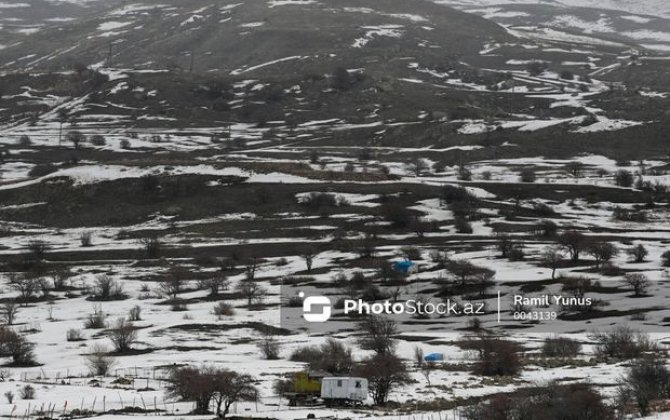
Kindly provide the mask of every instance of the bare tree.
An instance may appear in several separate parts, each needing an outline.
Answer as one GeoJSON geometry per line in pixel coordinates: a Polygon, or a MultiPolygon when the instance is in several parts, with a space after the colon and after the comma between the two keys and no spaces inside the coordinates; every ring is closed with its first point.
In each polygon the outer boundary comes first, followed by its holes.
{"type": "Polygon", "coordinates": [[[138,239],[139,244],[144,248],[144,252],[143,257],[149,259],[155,259],[159,257],[161,253],[162,247],[162,243],[159,237],[155,235],[150,235],[138,239]]]}
{"type": "Polygon", "coordinates": [[[15,319],[18,312],[19,306],[15,302],[7,301],[2,306],[2,316],[4,317],[6,324],[10,326],[13,325],[15,319]]]}
{"type": "Polygon", "coordinates": [[[122,286],[114,280],[114,278],[106,274],[101,274],[96,276],[93,287],[93,295],[95,299],[102,300],[123,299],[125,297],[122,286]]]}
{"type": "Polygon", "coordinates": [[[395,354],[375,354],[377,355],[363,361],[356,369],[356,374],[367,379],[369,383],[369,390],[373,399],[375,404],[381,405],[387,401],[390,393],[394,387],[409,382],[409,377],[402,361],[395,354]]]}
{"type": "Polygon", "coordinates": [[[421,177],[425,172],[429,170],[429,166],[425,159],[419,157],[415,157],[406,164],[408,170],[412,172],[416,177],[421,177]]]}
{"type": "Polygon", "coordinates": [[[359,344],[363,349],[372,350],[379,355],[393,354],[395,349],[396,344],[394,336],[397,334],[397,324],[393,320],[379,316],[370,315],[365,317],[363,321],[359,324],[359,329],[362,330],[362,335],[359,340],[359,344]]]}
{"type": "Polygon", "coordinates": [[[50,271],[49,275],[52,279],[53,283],[53,290],[59,291],[65,289],[67,285],[67,281],[74,275],[68,268],[62,267],[58,267],[50,271]]]}
{"type": "Polygon", "coordinates": [[[254,306],[259,305],[264,300],[267,295],[267,290],[261,286],[257,282],[250,280],[244,280],[237,283],[236,291],[242,295],[247,301],[247,306],[250,308],[254,306]]]}
{"type": "Polygon", "coordinates": [[[209,290],[210,296],[218,296],[221,291],[229,288],[230,283],[226,276],[222,272],[218,272],[213,275],[199,281],[199,285],[201,288],[209,290]]]}
{"type": "Polygon", "coordinates": [[[72,142],[75,149],[79,148],[80,144],[86,141],[86,137],[82,132],[78,131],[72,131],[67,133],[66,138],[68,141],[72,142]]]}
{"type": "Polygon", "coordinates": [[[648,287],[649,283],[647,276],[641,273],[627,273],[625,276],[625,281],[633,290],[635,297],[640,297],[645,295],[648,287]]]}
{"type": "Polygon", "coordinates": [[[164,280],[159,283],[159,289],[160,293],[168,298],[172,302],[177,302],[179,294],[183,292],[186,285],[186,279],[189,273],[184,267],[172,265],[164,276],[164,280]]]}
{"type": "Polygon", "coordinates": [[[414,356],[415,362],[417,367],[421,367],[423,365],[424,361],[424,353],[422,348],[417,345],[414,348],[414,356]]]}
{"type": "Polygon", "coordinates": [[[112,342],[117,353],[125,353],[132,349],[132,346],[137,339],[137,332],[135,327],[124,318],[118,318],[113,329],[111,329],[109,338],[112,342]]]}
{"type": "Polygon", "coordinates": [[[588,241],[586,237],[579,232],[572,230],[574,231],[567,231],[563,233],[559,236],[559,243],[570,253],[571,259],[574,263],[578,262],[581,253],[587,245],[588,241]]]}
{"type": "Polygon", "coordinates": [[[634,263],[640,263],[644,262],[646,257],[647,257],[648,253],[647,249],[641,244],[639,244],[635,246],[626,250],[627,254],[632,257],[634,263]]]}
{"type": "Polygon", "coordinates": [[[555,279],[555,275],[557,268],[559,268],[562,261],[563,261],[564,257],[559,246],[549,246],[543,250],[542,257],[541,255],[543,265],[547,267],[552,269],[552,280],[555,279]]]}
{"type": "Polygon", "coordinates": [[[255,276],[258,266],[258,258],[254,256],[255,257],[248,258],[246,262],[245,263],[245,276],[246,280],[251,281],[255,280],[255,276]]]}
{"type": "Polygon", "coordinates": [[[618,254],[618,248],[614,245],[608,242],[593,242],[587,246],[587,250],[590,255],[594,257],[596,264],[596,269],[599,269],[602,265],[604,263],[608,262],[618,254]]]}
{"type": "Polygon", "coordinates": [[[250,375],[240,374],[229,370],[219,369],[214,373],[214,389],[213,398],[216,408],[216,414],[219,418],[224,419],[228,413],[231,405],[239,401],[255,401],[258,396],[258,392],[254,385],[254,380],[250,375]]]}
{"type": "Polygon", "coordinates": [[[198,368],[192,367],[183,367],[172,370],[166,391],[171,395],[182,399],[195,401],[196,407],[194,414],[208,414],[210,402],[214,401],[216,408],[216,413],[219,418],[225,418],[229,411],[231,405],[239,401],[255,401],[258,393],[254,385],[254,379],[248,375],[244,375],[225,369],[216,369],[209,367],[198,368]]]}
{"type": "Polygon", "coordinates": [[[87,365],[91,374],[98,376],[107,376],[116,362],[115,358],[109,355],[109,349],[101,344],[95,344],[91,353],[85,356],[87,365]]]}
{"type": "Polygon", "coordinates": [[[18,366],[33,366],[36,364],[33,351],[33,344],[27,341],[24,336],[23,336],[11,329],[7,328],[0,328],[0,356],[7,357],[11,357],[13,365],[18,366]]]}
{"type": "Polygon", "coordinates": [[[423,363],[420,369],[427,382],[427,386],[431,388],[431,384],[430,377],[433,371],[437,370],[437,366],[434,362],[430,361],[426,361],[428,362],[423,363]]]}
{"type": "Polygon", "coordinates": [[[275,360],[279,359],[279,355],[281,347],[279,342],[271,335],[265,335],[257,344],[257,346],[266,360],[275,360]]]}
{"type": "Polygon", "coordinates": [[[11,286],[16,289],[19,293],[19,299],[25,307],[28,302],[32,299],[39,289],[40,286],[38,277],[31,273],[26,273],[14,276],[10,278],[11,286]]]}
{"type": "Polygon", "coordinates": [[[46,254],[49,249],[49,245],[45,242],[41,240],[34,240],[29,243],[27,248],[31,253],[31,255],[36,262],[41,262],[44,258],[46,254]]]}
{"type": "Polygon", "coordinates": [[[305,261],[308,273],[311,273],[313,262],[314,257],[318,254],[318,252],[314,247],[310,246],[306,247],[304,247],[301,251],[301,255],[305,261]]]}
{"type": "Polygon", "coordinates": [[[581,177],[584,169],[584,164],[578,161],[571,161],[566,164],[564,168],[566,172],[576,178],[577,178],[581,177]]]}
{"type": "Polygon", "coordinates": [[[657,358],[643,358],[635,363],[629,368],[618,389],[619,404],[624,407],[629,400],[634,400],[640,412],[640,416],[647,417],[651,412],[651,403],[655,400],[666,400],[670,394],[670,372],[666,366],[664,360],[657,358]]]}

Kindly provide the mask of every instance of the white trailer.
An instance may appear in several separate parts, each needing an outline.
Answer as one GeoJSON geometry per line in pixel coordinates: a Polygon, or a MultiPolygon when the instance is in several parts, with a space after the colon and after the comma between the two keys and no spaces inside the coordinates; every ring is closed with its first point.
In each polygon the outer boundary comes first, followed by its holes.
{"type": "Polygon", "coordinates": [[[358,377],[323,377],[321,384],[321,397],[327,404],[348,403],[352,404],[361,403],[367,399],[368,393],[368,383],[367,379],[358,377]]]}

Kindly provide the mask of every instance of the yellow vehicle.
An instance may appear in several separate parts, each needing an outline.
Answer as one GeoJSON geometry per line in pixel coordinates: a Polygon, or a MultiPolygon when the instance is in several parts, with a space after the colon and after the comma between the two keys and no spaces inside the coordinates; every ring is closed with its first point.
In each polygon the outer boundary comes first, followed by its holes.
{"type": "Polygon", "coordinates": [[[290,406],[303,405],[311,405],[316,404],[321,394],[321,382],[323,377],[328,376],[327,372],[313,371],[302,371],[294,374],[292,378],[292,392],[285,394],[288,397],[290,406]]]}

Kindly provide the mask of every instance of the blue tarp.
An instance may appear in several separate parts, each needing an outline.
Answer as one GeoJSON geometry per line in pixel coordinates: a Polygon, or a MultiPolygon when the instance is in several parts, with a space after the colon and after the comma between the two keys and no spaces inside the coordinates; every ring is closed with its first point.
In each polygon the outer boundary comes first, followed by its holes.
{"type": "Polygon", "coordinates": [[[416,264],[409,260],[402,260],[404,261],[400,261],[394,262],[392,266],[395,271],[406,274],[410,272],[416,264]]]}
{"type": "Polygon", "coordinates": [[[424,356],[424,360],[429,362],[442,361],[444,360],[444,355],[441,353],[430,353],[424,356]]]}

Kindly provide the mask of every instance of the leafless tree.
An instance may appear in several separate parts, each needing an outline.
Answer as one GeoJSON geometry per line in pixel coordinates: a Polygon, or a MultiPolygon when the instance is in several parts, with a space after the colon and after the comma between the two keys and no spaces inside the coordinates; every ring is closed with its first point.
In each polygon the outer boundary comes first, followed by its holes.
{"type": "Polygon", "coordinates": [[[422,348],[417,345],[417,346],[414,347],[414,356],[415,362],[417,367],[421,367],[423,365],[424,361],[424,353],[422,348]]]}
{"type": "Polygon", "coordinates": [[[429,170],[429,166],[425,159],[419,157],[415,157],[406,164],[408,170],[412,172],[416,177],[421,177],[425,172],[429,170]]]}
{"type": "Polygon", "coordinates": [[[355,374],[368,379],[369,387],[370,392],[375,404],[380,405],[385,403],[388,399],[390,393],[395,386],[401,385],[409,381],[409,377],[402,361],[396,355],[392,354],[378,354],[361,362],[356,369],[355,374]]]}
{"type": "Polygon", "coordinates": [[[213,275],[199,281],[199,285],[201,288],[209,290],[210,296],[218,296],[221,291],[228,289],[230,283],[226,276],[222,272],[218,272],[213,275]]]}
{"type": "Polygon", "coordinates": [[[560,247],[554,246],[549,246],[543,250],[542,257],[541,255],[543,265],[547,267],[552,269],[552,280],[555,279],[555,274],[557,269],[560,265],[564,259],[564,257],[561,251],[560,247]]]}
{"type": "Polygon", "coordinates": [[[393,354],[395,349],[396,343],[394,338],[398,331],[396,321],[380,316],[371,315],[365,317],[359,325],[359,329],[363,332],[359,340],[359,345],[364,349],[371,350],[380,355],[393,354]]]}
{"type": "Polygon", "coordinates": [[[590,255],[593,256],[596,262],[596,269],[600,268],[602,264],[608,262],[618,254],[618,249],[615,245],[608,242],[593,242],[587,246],[587,250],[590,255]]]}
{"type": "Polygon", "coordinates": [[[67,281],[74,275],[69,269],[62,267],[58,267],[48,273],[52,279],[53,283],[53,289],[57,291],[63,290],[67,285],[67,281]]]}
{"type": "Polygon", "coordinates": [[[640,263],[644,262],[646,257],[647,257],[648,253],[647,249],[641,244],[639,244],[635,246],[626,250],[627,254],[632,257],[634,263],[640,263]]]}
{"type": "Polygon", "coordinates": [[[98,376],[107,376],[116,362],[114,357],[110,356],[108,348],[97,343],[92,349],[91,353],[85,356],[87,365],[91,374],[98,376]]]}
{"type": "Polygon", "coordinates": [[[93,295],[96,299],[101,300],[123,299],[125,296],[121,285],[112,277],[106,274],[101,274],[96,276],[93,287],[93,295]]]}
{"type": "Polygon", "coordinates": [[[49,245],[45,242],[41,240],[33,240],[28,245],[28,249],[31,253],[31,257],[32,256],[36,262],[40,262],[45,258],[46,254],[49,249],[49,245]]]}
{"type": "Polygon", "coordinates": [[[271,335],[265,335],[257,344],[257,346],[266,360],[274,360],[279,359],[279,355],[281,347],[279,342],[271,335]]]}
{"type": "Polygon", "coordinates": [[[23,303],[24,307],[34,296],[40,288],[39,277],[38,277],[31,273],[25,273],[23,274],[14,276],[10,278],[11,286],[19,292],[19,300],[23,303]]]}
{"type": "Polygon", "coordinates": [[[625,281],[633,290],[635,297],[640,297],[645,295],[648,288],[649,282],[648,277],[641,273],[627,273],[625,276],[625,281]]]}
{"type": "Polygon", "coordinates": [[[311,273],[313,262],[314,257],[318,254],[318,252],[315,247],[310,246],[306,246],[308,247],[304,247],[301,251],[301,255],[305,261],[308,273],[311,273]]]}
{"type": "Polygon", "coordinates": [[[19,306],[15,302],[7,301],[2,306],[2,315],[7,325],[12,326],[18,312],[19,306]]]}
{"type": "Polygon", "coordinates": [[[125,353],[132,349],[132,346],[137,339],[137,332],[135,327],[124,318],[119,318],[112,329],[111,329],[109,338],[112,342],[117,353],[125,353]]]}
{"type": "Polygon", "coordinates": [[[236,291],[242,295],[247,301],[247,306],[251,308],[252,307],[260,304],[264,300],[267,295],[267,290],[261,286],[257,282],[250,280],[244,280],[237,283],[236,291]]]}
{"type": "Polygon", "coordinates": [[[179,294],[183,292],[186,285],[186,279],[189,273],[184,267],[172,265],[164,276],[164,280],[159,283],[159,289],[160,293],[168,298],[172,302],[177,302],[179,294]]]}
{"type": "Polygon", "coordinates": [[[166,391],[172,396],[195,401],[196,407],[194,414],[208,414],[211,401],[215,403],[217,416],[223,419],[227,415],[232,404],[239,401],[254,401],[258,395],[252,376],[239,374],[230,370],[207,367],[198,368],[194,367],[183,367],[172,370],[166,391]]]}
{"type": "Polygon", "coordinates": [[[586,237],[579,232],[572,230],[574,231],[567,231],[563,233],[559,236],[559,243],[570,253],[571,259],[574,263],[578,262],[581,253],[587,245],[588,241],[586,237]]]}

